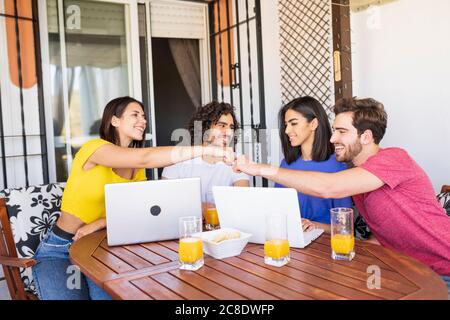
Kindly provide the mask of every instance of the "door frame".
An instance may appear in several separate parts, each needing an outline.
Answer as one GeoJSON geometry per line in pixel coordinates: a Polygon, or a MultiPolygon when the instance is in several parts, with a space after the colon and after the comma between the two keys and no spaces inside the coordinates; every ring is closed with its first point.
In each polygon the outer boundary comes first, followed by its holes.
{"type": "MultiPolygon", "coordinates": [[[[152,36],[151,23],[151,4],[181,4],[189,6],[202,8],[204,13],[204,28],[202,37],[192,38],[191,36],[190,39],[195,39],[199,41],[199,48],[201,83],[201,103],[203,104],[210,101],[212,95],[211,76],[211,70],[209,58],[210,56],[210,48],[208,28],[209,26],[208,5],[205,3],[175,0],[139,0],[138,3],[145,5],[146,15],[146,33],[147,41],[148,73],[149,85],[149,106],[151,114],[151,146],[157,146],[156,133],[156,127],[154,93],[153,65],[152,56],[152,47],[151,40],[152,36]]],[[[175,38],[184,38],[181,36],[175,36],[175,38]]]]}
{"type": "MultiPolygon", "coordinates": [[[[212,86],[210,58],[209,23],[208,4],[195,2],[175,0],[138,0],[138,4],[145,4],[146,31],[147,53],[148,90],[148,97],[151,122],[151,132],[149,136],[150,142],[150,146],[157,146],[158,144],[156,136],[156,131],[157,129],[155,111],[154,86],[153,70],[152,49],[152,45],[151,40],[152,36],[151,21],[151,4],[181,4],[202,8],[204,17],[204,26],[202,36],[199,38],[194,38],[190,37],[190,39],[195,39],[199,41],[199,49],[201,84],[201,104],[203,104],[210,101],[212,96],[212,86]]],[[[152,173],[155,180],[159,179],[158,173],[158,169],[154,168],[152,173]]],[[[182,38],[181,36],[176,38],[182,38]]]]}

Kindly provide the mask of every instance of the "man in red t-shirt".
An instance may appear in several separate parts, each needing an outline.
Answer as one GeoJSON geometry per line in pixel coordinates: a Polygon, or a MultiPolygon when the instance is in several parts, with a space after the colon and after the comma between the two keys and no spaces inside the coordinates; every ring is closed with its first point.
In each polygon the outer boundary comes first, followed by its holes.
{"type": "Polygon", "coordinates": [[[335,145],[336,159],[343,162],[348,162],[353,168],[335,173],[328,173],[283,169],[264,164],[257,164],[244,157],[239,157],[236,162],[235,169],[251,175],[259,175],[283,185],[294,188],[302,193],[325,198],[342,198],[352,195],[356,206],[380,244],[415,258],[429,266],[445,279],[450,289],[450,219],[436,199],[432,185],[428,177],[421,167],[411,158],[405,150],[398,148],[380,148],[379,144],[385,133],[387,125],[387,115],[382,104],[372,99],[352,99],[339,100],[333,108],[336,116],[333,126],[334,132],[330,141],[335,145]]]}

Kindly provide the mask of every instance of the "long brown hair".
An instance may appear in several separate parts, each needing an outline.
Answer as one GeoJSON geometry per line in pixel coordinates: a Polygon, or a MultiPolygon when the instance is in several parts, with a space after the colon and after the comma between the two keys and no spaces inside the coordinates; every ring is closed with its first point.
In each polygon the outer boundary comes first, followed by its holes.
{"type": "Polygon", "coordinates": [[[305,96],[294,99],[281,108],[279,112],[279,132],[285,161],[289,164],[297,160],[301,155],[301,147],[292,147],[288,137],[285,132],[286,128],[285,119],[285,115],[288,110],[293,110],[304,116],[309,124],[314,119],[318,119],[318,127],[315,131],[312,152],[312,160],[319,162],[322,161],[328,160],[333,153],[333,147],[330,140],[332,134],[330,124],[326,113],[320,102],[313,98],[308,96],[305,96]]]}
{"type": "MultiPolygon", "coordinates": [[[[128,96],[119,97],[112,100],[106,105],[103,112],[102,121],[100,126],[99,133],[101,138],[112,143],[116,145],[120,145],[120,139],[116,129],[111,123],[113,116],[120,118],[123,114],[125,110],[130,103],[135,103],[139,104],[145,113],[144,105],[139,101],[133,98],[128,96]]],[[[144,147],[145,141],[145,131],[144,131],[142,140],[133,140],[128,147],[135,148],[140,148],[144,147]]]]}

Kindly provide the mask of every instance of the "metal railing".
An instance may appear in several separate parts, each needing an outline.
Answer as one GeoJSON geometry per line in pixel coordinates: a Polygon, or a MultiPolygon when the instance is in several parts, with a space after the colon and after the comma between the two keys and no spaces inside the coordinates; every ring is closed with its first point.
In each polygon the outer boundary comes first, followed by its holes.
{"type": "MultiPolygon", "coordinates": [[[[17,53],[17,61],[13,61],[17,64],[18,79],[19,99],[18,104],[20,108],[20,135],[5,134],[4,124],[5,118],[10,115],[5,115],[5,101],[1,100],[2,95],[0,93],[0,131],[1,153],[0,160],[3,173],[1,187],[6,188],[14,185],[15,181],[8,181],[8,167],[7,160],[12,158],[18,161],[23,161],[23,165],[25,176],[25,184],[27,187],[30,183],[30,176],[29,157],[41,156],[42,160],[42,183],[48,183],[49,179],[47,155],[47,150],[44,111],[42,84],[42,75],[39,36],[39,30],[37,6],[37,0],[32,0],[32,17],[22,16],[19,12],[19,5],[17,0],[11,0],[9,4],[13,4],[13,10],[7,11],[0,13],[1,20],[14,19],[14,35],[15,39],[14,48],[17,53]],[[30,101],[25,101],[24,96],[22,50],[33,50],[27,47],[28,43],[22,43],[21,24],[22,21],[28,21],[32,23],[33,32],[34,62],[36,69],[37,101],[39,116],[39,134],[27,134],[25,121],[27,105],[30,101]],[[21,154],[7,155],[5,138],[21,138],[21,154]],[[41,152],[37,154],[29,152],[30,148],[27,137],[40,137],[41,152]]],[[[6,88],[0,88],[0,92],[6,88]]],[[[9,65],[13,62],[9,61],[9,65]]]]}
{"type": "MultiPolygon", "coordinates": [[[[209,3],[210,27],[210,44],[211,58],[212,92],[213,99],[229,103],[235,107],[242,130],[239,139],[242,152],[251,153],[255,161],[267,162],[265,134],[266,124],[265,109],[263,58],[261,27],[261,7],[260,0],[216,0],[209,3]]],[[[267,186],[267,179],[254,178],[253,183],[257,185],[267,186]]]]}

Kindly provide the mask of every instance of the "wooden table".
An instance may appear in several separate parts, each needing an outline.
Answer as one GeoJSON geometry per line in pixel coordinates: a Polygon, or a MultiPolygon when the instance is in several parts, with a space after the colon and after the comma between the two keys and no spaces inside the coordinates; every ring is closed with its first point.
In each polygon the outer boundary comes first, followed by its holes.
{"type": "Polygon", "coordinates": [[[178,241],[170,241],[110,247],[106,244],[106,231],[100,231],[84,237],[71,246],[70,255],[72,262],[80,267],[81,271],[95,281],[116,299],[357,299],[448,299],[447,286],[434,271],[413,259],[376,245],[359,241],[355,245],[356,257],[350,262],[332,260],[330,256],[330,236],[323,235],[305,249],[291,248],[291,262],[282,268],[272,267],[264,264],[262,245],[248,244],[241,255],[221,260],[205,256],[205,265],[196,272],[178,270],[178,241]],[[381,281],[381,289],[369,289],[368,284],[377,285],[373,280],[373,266],[379,266],[381,281]]]}

